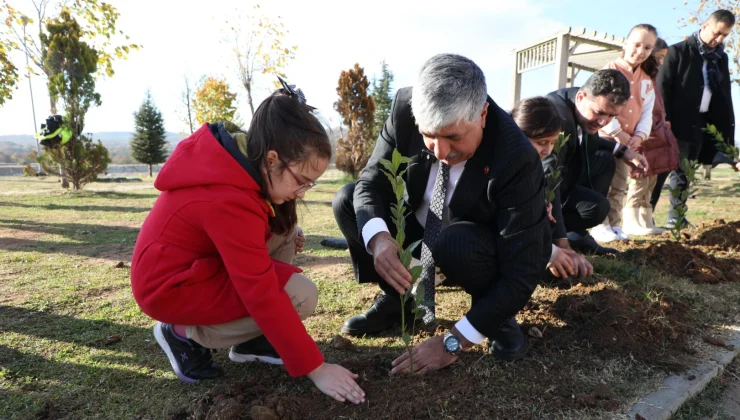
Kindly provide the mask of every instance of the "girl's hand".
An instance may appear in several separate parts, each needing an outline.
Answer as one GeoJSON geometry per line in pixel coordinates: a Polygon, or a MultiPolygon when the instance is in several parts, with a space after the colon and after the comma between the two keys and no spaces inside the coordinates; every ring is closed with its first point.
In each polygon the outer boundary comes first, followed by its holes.
{"type": "Polygon", "coordinates": [[[639,148],[643,141],[642,137],[640,136],[634,135],[636,136],[632,136],[627,144],[628,148],[629,148],[634,151],[638,151],[639,148]]]}
{"type": "Polygon", "coordinates": [[[325,394],[341,402],[348,400],[353,403],[358,404],[365,402],[365,394],[355,381],[359,376],[341,366],[334,364],[324,363],[308,374],[308,378],[312,380],[317,388],[325,394]]]}
{"type": "Polygon", "coordinates": [[[295,241],[295,245],[296,253],[300,253],[303,252],[305,243],[305,237],[301,228],[296,226],[297,234],[295,241]]]}

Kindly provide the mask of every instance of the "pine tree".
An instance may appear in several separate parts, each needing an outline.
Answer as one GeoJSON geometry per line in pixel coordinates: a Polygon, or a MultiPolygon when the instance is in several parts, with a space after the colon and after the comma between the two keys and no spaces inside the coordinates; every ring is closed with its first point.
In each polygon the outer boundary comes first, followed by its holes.
{"type": "Polygon", "coordinates": [[[363,69],[357,62],[351,70],[341,72],[337,89],[339,99],[334,105],[335,110],[341,115],[343,124],[348,128],[347,136],[338,140],[336,164],[337,168],[349,174],[356,179],[358,174],[365,166],[371,154],[374,143],[373,132],[375,105],[373,99],[368,93],[369,83],[363,69]]]}
{"type": "Polygon", "coordinates": [[[388,65],[384,60],[381,64],[381,79],[373,81],[373,89],[372,96],[375,103],[374,128],[373,138],[377,139],[386,121],[390,115],[393,98],[391,95],[391,85],[394,79],[393,73],[389,70],[388,65]]]}
{"type": "Polygon", "coordinates": [[[163,119],[161,113],[157,108],[152,99],[151,94],[148,90],[145,98],[138,112],[134,112],[135,128],[135,132],[130,144],[131,154],[134,159],[149,166],[149,176],[152,177],[152,166],[164,162],[167,158],[167,148],[166,135],[163,119]]]}

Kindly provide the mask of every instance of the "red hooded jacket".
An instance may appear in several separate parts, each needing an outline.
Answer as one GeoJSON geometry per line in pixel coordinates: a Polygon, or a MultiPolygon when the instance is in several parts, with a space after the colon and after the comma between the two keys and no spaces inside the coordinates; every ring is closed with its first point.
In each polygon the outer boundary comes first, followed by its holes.
{"type": "Polygon", "coordinates": [[[248,317],[252,318],[282,358],[286,368],[292,376],[302,376],[317,368],[324,360],[316,344],[307,332],[284,288],[291,275],[301,269],[270,258],[266,242],[270,235],[268,221],[273,209],[266,201],[258,184],[224,147],[205,124],[199,130],[179,144],[160,172],[154,185],[161,193],[144,223],[136,242],[131,269],[131,284],[134,297],[144,313],[161,322],[183,325],[213,325],[248,317]]]}

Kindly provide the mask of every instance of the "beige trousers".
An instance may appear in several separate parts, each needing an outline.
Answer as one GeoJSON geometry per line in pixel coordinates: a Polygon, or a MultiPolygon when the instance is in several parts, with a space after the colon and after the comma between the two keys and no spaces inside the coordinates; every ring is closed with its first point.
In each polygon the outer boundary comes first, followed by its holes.
{"type": "MultiPolygon", "coordinates": [[[[251,316],[221,324],[204,326],[187,326],[187,337],[207,348],[222,348],[240,344],[263,334],[251,316]]],[[[290,278],[284,289],[290,297],[295,309],[302,320],[310,316],[314,311],[318,302],[318,290],[316,286],[311,280],[299,273],[295,273],[290,278]]],[[[275,235],[267,243],[272,258],[289,264],[295,255],[295,239],[298,233],[294,231],[290,234],[281,236],[275,235]]]]}
{"type": "Polygon", "coordinates": [[[621,223],[621,211],[623,207],[623,203],[627,187],[627,179],[629,175],[629,166],[621,159],[616,159],[616,168],[607,197],[610,204],[610,209],[606,219],[602,224],[607,224],[613,226],[619,226],[621,223]]]}
{"type": "Polygon", "coordinates": [[[651,207],[650,200],[652,192],[657,182],[657,174],[649,177],[637,179],[633,179],[628,188],[627,197],[625,207],[644,208],[651,207]]]}

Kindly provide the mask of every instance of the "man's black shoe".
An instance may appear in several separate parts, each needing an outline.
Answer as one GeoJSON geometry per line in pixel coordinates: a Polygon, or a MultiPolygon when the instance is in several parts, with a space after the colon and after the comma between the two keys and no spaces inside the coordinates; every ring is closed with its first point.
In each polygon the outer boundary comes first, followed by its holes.
{"type": "Polygon", "coordinates": [[[202,379],[214,379],[224,375],[224,371],[212,359],[210,350],[203,347],[194,341],[177,336],[173,330],[172,325],[157,322],[154,328],[154,334],[156,340],[167,356],[176,375],[182,382],[192,383],[202,379]]]}
{"type": "Polygon", "coordinates": [[[714,157],[712,163],[712,168],[714,168],[720,164],[727,164],[734,167],[736,163],[733,159],[721,152],[717,152],[714,157]]]}
{"type": "Polygon", "coordinates": [[[491,344],[490,351],[496,359],[511,362],[525,357],[528,351],[528,340],[526,336],[518,325],[515,318],[511,317],[494,335],[491,344]]]}
{"type": "Polygon", "coordinates": [[[283,365],[283,362],[279,355],[272,345],[269,342],[264,335],[260,335],[260,336],[235,346],[232,346],[229,355],[230,360],[240,363],[259,361],[271,364],[283,365]]]}
{"type": "MultiPolygon", "coordinates": [[[[392,296],[387,295],[385,292],[381,292],[371,307],[363,314],[347,319],[341,329],[342,333],[358,336],[379,333],[401,323],[401,311],[400,298],[398,295],[392,296]]],[[[413,316],[412,309],[415,305],[412,299],[406,302],[405,308],[407,325],[413,324],[413,316]]]]}
{"type": "Polygon", "coordinates": [[[598,244],[594,238],[589,234],[575,238],[576,235],[572,235],[569,233],[568,241],[571,248],[575,251],[582,254],[591,255],[591,254],[600,256],[609,255],[613,255],[620,254],[618,250],[612,248],[604,247],[598,244]]]}

